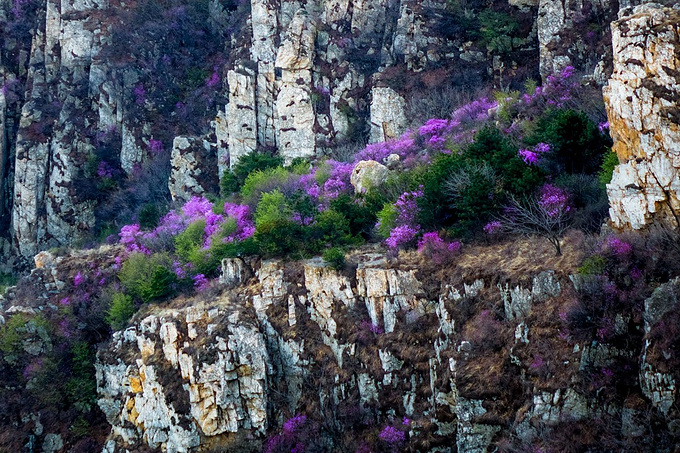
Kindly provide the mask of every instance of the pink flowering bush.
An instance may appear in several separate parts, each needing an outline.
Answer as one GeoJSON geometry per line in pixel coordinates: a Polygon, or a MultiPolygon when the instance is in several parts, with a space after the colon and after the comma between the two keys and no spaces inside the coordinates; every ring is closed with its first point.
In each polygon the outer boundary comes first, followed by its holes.
{"type": "Polygon", "coordinates": [[[385,240],[386,245],[390,248],[394,250],[405,247],[413,243],[417,236],[421,228],[408,225],[401,225],[392,229],[390,233],[390,237],[385,240]]]}
{"type": "Polygon", "coordinates": [[[395,448],[402,444],[405,440],[406,436],[404,432],[392,426],[387,426],[379,433],[379,438],[386,443],[391,447],[395,448]]]}
{"type": "Polygon", "coordinates": [[[548,153],[551,149],[549,144],[545,143],[539,143],[530,150],[528,149],[520,149],[518,154],[523,160],[527,165],[535,165],[539,163],[539,160],[543,154],[548,153]]]}
{"type": "Polygon", "coordinates": [[[399,155],[401,162],[410,162],[415,163],[418,152],[420,151],[416,145],[415,139],[411,136],[411,132],[407,131],[400,138],[391,140],[384,142],[370,144],[363,150],[356,155],[354,161],[355,163],[364,160],[374,160],[378,162],[384,163],[389,155],[394,154],[399,155]]]}
{"type": "Polygon", "coordinates": [[[569,212],[572,208],[568,203],[569,199],[569,195],[565,190],[550,184],[545,184],[540,190],[538,202],[539,206],[544,209],[548,216],[552,217],[556,217],[561,214],[569,212]]]}
{"type": "Polygon", "coordinates": [[[417,244],[418,252],[423,256],[438,265],[442,265],[451,262],[455,256],[459,255],[462,247],[460,242],[458,241],[449,242],[442,239],[437,232],[430,232],[424,234],[417,244]]]}
{"type": "Polygon", "coordinates": [[[394,204],[386,204],[381,211],[378,216],[380,220],[376,225],[377,230],[386,236],[389,231],[389,236],[385,241],[386,245],[393,250],[407,246],[413,243],[419,233],[421,228],[418,222],[419,209],[417,200],[423,196],[423,191],[421,189],[411,192],[404,192],[394,204]]]}
{"type": "Polygon", "coordinates": [[[302,414],[298,414],[284,422],[282,429],[278,434],[274,434],[265,440],[263,451],[265,453],[303,453],[306,451],[323,451],[322,444],[323,440],[320,435],[319,428],[317,424],[309,420],[307,416],[302,414]]]}

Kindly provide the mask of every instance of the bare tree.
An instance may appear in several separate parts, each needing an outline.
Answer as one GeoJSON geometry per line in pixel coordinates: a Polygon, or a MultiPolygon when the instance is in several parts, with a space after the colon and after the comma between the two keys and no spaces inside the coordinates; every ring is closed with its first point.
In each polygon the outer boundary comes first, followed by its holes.
{"type": "Polygon", "coordinates": [[[572,224],[571,210],[566,202],[560,205],[546,204],[534,196],[520,200],[511,195],[509,204],[505,209],[503,215],[498,218],[503,229],[508,232],[530,235],[538,235],[544,237],[555,247],[556,255],[561,255],[560,239],[572,224]]]}

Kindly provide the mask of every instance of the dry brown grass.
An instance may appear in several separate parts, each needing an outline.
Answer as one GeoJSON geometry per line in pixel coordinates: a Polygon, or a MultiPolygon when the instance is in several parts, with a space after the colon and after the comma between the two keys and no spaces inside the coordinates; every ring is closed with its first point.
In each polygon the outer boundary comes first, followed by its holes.
{"type": "Polygon", "coordinates": [[[463,253],[457,261],[456,266],[465,274],[485,274],[490,272],[499,271],[512,279],[520,279],[535,275],[545,270],[555,270],[558,274],[567,275],[576,272],[584,257],[584,234],[578,231],[571,231],[563,238],[562,245],[563,255],[555,256],[555,251],[551,244],[543,238],[535,237],[524,237],[495,244],[466,246],[463,253]]]}

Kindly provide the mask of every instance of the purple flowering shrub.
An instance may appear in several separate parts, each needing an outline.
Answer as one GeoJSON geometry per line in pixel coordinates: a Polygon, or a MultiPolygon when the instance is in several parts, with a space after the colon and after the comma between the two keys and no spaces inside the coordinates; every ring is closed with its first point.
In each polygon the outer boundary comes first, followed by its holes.
{"type": "Polygon", "coordinates": [[[138,224],[126,225],[119,232],[120,242],[130,253],[146,255],[151,259],[160,254],[171,253],[177,256],[167,268],[177,282],[185,282],[187,286],[193,282],[194,289],[201,290],[207,288],[203,279],[216,273],[222,257],[238,254],[243,249],[242,245],[252,238],[255,232],[255,226],[248,206],[228,202],[221,206],[221,214],[214,213],[215,205],[204,197],[194,197],[177,210],[172,210],[160,219],[158,226],[149,231],[143,231],[138,224]]]}
{"type": "Polygon", "coordinates": [[[550,184],[544,184],[539,190],[536,196],[520,199],[516,197],[510,197],[509,202],[505,207],[503,213],[496,220],[503,231],[515,234],[539,235],[545,238],[555,247],[556,255],[561,255],[561,238],[572,225],[571,207],[569,201],[569,195],[565,190],[550,184]]]}
{"type": "Polygon", "coordinates": [[[430,232],[424,234],[417,244],[419,254],[432,261],[434,264],[441,265],[449,263],[458,255],[459,255],[462,247],[460,241],[453,241],[451,242],[443,240],[437,232],[430,232]]]}
{"type": "Polygon", "coordinates": [[[386,444],[390,450],[394,451],[398,451],[399,447],[405,442],[406,438],[405,432],[395,427],[391,426],[385,426],[379,435],[379,439],[386,444]]]}
{"type": "Polygon", "coordinates": [[[264,443],[263,453],[303,453],[306,451],[323,451],[323,442],[318,424],[309,419],[305,414],[298,414],[285,421],[280,432],[269,436],[264,443]]]}
{"type": "Polygon", "coordinates": [[[387,203],[378,214],[378,222],[375,227],[382,236],[387,237],[385,241],[386,245],[391,249],[395,250],[413,243],[420,232],[421,228],[418,222],[419,209],[417,200],[423,196],[422,188],[416,191],[405,192],[400,196],[394,204],[387,203]]]}
{"type": "Polygon", "coordinates": [[[650,289],[647,283],[650,271],[646,247],[640,248],[628,238],[616,235],[609,235],[599,241],[593,254],[585,258],[578,272],[585,277],[587,284],[580,287],[578,294],[578,303],[574,305],[567,315],[567,322],[571,335],[578,339],[585,338],[606,342],[624,341],[628,337],[633,338],[640,333],[630,331],[627,324],[623,324],[619,321],[622,316],[626,316],[636,323],[640,323],[645,299],[650,295],[650,289]]]}

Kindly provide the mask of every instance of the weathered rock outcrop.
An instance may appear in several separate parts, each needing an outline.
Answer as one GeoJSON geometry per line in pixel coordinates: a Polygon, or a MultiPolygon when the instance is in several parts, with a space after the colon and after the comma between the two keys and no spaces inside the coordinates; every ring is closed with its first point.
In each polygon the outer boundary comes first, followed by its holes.
{"type": "MultiPolygon", "coordinates": [[[[422,439],[422,451],[485,452],[497,436],[517,438],[530,445],[541,433],[567,423],[577,423],[599,417],[614,417],[621,425],[621,435],[638,435],[631,426],[641,415],[639,408],[623,408],[613,401],[602,407],[583,389],[583,380],[637,354],[598,343],[579,345],[555,336],[547,326],[555,322],[542,316],[561,300],[563,281],[552,271],[540,273],[532,284],[492,287],[482,279],[458,287],[437,281],[408,266],[392,267],[379,255],[358,255],[358,267],[349,274],[332,270],[319,259],[287,264],[277,261],[252,262],[254,271],[242,260],[225,260],[222,281],[235,289],[185,308],[156,310],[153,315],[141,316],[133,326],[115,334],[111,343],[99,352],[98,377],[101,407],[113,427],[107,452],[117,452],[141,443],[175,452],[204,451],[212,447],[243,448],[244,438],[259,439],[282,422],[281,415],[319,410],[336,423],[348,423],[340,414],[359,412],[373,414],[379,422],[393,417],[409,419],[411,439],[422,439]],[[508,329],[490,311],[471,307],[493,302],[498,307],[505,306],[508,329]]],[[[660,374],[643,360],[640,389],[664,414],[675,400],[675,385],[671,374],[660,374]]],[[[671,303],[650,301],[647,305],[650,320],[671,303]]]]}
{"type": "Polygon", "coordinates": [[[218,180],[215,170],[217,157],[213,145],[206,140],[193,137],[185,137],[181,136],[175,138],[171,157],[171,172],[169,180],[169,189],[173,201],[186,202],[193,196],[217,191],[218,180]]]}
{"type": "Polygon", "coordinates": [[[100,393],[99,405],[113,428],[111,436],[127,444],[146,443],[151,447],[170,452],[182,452],[196,450],[204,442],[203,438],[244,432],[265,434],[267,424],[267,372],[271,362],[267,355],[264,339],[255,322],[227,298],[221,301],[214,301],[208,307],[196,306],[180,310],[171,310],[146,317],[138,326],[116,333],[97,370],[100,393]]]}
{"type": "Polygon", "coordinates": [[[535,2],[524,2],[525,4],[538,3],[537,31],[540,55],[540,71],[543,78],[560,71],[569,65],[591,73],[595,82],[604,84],[610,70],[611,58],[609,23],[616,19],[619,10],[641,2],[637,0],[613,1],[609,0],[542,0],[535,2]]]}
{"type": "Polygon", "coordinates": [[[614,146],[620,165],[616,167],[608,192],[610,203],[610,216],[615,227],[641,229],[655,222],[668,222],[675,227],[680,226],[680,79],[678,72],[680,65],[680,10],[652,3],[639,6],[613,24],[614,72],[604,93],[614,146]]]}

